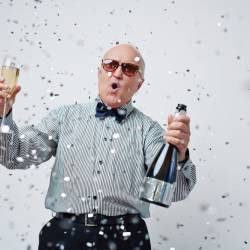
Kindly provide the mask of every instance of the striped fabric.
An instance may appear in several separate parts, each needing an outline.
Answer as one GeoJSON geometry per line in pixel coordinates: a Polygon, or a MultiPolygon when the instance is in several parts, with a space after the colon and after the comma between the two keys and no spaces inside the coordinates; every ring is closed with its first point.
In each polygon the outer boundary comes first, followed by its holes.
{"type": "MultiPolygon", "coordinates": [[[[117,215],[129,213],[140,213],[142,217],[149,217],[149,204],[138,199],[139,191],[146,170],[164,142],[163,135],[164,130],[160,125],[134,107],[131,102],[120,108],[127,111],[126,117],[121,123],[117,123],[114,117],[108,117],[101,119],[95,117],[96,103],[101,100],[97,98],[92,102],[84,104],[65,105],[53,110],[36,126],[27,126],[18,128],[12,118],[12,113],[6,118],[9,125],[14,132],[13,142],[11,144],[10,138],[5,138],[4,143],[8,146],[7,151],[11,152],[11,161],[7,162],[3,156],[4,150],[0,154],[1,164],[10,169],[26,169],[32,166],[41,164],[54,156],[55,160],[51,173],[50,183],[45,201],[46,208],[56,212],[80,213],[95,212],[107,215],[117,215]]],[[[196,178],[195,166],[189,158],[186,163],[179,169],[177,177],[177,186],[173,201],[183,200],[195,186],[196,178]]]]}

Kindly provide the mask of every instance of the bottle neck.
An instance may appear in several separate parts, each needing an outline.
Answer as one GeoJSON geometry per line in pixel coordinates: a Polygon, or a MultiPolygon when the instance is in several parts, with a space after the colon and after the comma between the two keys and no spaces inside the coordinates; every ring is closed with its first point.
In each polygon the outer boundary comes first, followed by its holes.
{"type": "Polygon", "coordinates": [[[174,118],[175,117],[179,115],[186,115],[186,111],[184,110],[179,110],[177,108],[174,114],[174,118]]]}

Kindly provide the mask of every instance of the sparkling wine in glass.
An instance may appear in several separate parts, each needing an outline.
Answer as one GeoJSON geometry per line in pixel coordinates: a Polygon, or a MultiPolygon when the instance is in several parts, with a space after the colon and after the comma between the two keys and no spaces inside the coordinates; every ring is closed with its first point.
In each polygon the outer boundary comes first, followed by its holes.
{"type": "MultiPolygon", "coordinates": [[[[19,74],[19,64],[17,61],[16,57],[9,55],[5,55],[5,56],[2,63],[1,72],[1,77],[5,79],[4,84],[5,84],[7,88],[9,93],[8,97],[10,97],[12,95],[18,80],[19,74]]],[[[2,116],[2,120],[0,128],[0,133],[11,133],[10,129],[8,128],[10,127],[5,124],[6,109],[7,103],[7,97],[5,97],[4,100],[4,107],[2,116]]]]}

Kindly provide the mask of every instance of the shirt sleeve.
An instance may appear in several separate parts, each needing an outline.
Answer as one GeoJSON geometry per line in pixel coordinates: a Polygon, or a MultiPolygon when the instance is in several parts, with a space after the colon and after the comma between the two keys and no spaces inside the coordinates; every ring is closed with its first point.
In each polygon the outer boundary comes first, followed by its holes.
{"type": "Polygon", "coordinates": [[[180,170],[177,171],[176,189],[175,190],[173,198],[173,202],[179,201],[185,199],[190,193],[194,187],[196,183],[196,168],[195,166],[189,156],[189,158],[183,166],[181,166],[180,170]]]}
{"type": "Polygon", "coordinates": [[[37,126],[31,125],[18,128],[16,124],[12,118],[12,112],[5,118],[5,122],[10,128],[14,132],[11,134],[0,134],[0,140],[1,145],[0,152],[0,163],[9,169],[26,169],[33,165],[38,165],[48,160],[56,154],[57,145],[59,138],[60,123],[65,114],[65,110],[64,106],[51,111],[46,117],[45,116],[37,126]]]}
{"type": "MultiPolygon", "coordinates": [[[[196,168],[190,158],[190,157],[188,152],[188,157],[184,164],[179,164],[177,175],[176,186],[173,198],[173,202],[179,201],[185,199],[189,194],[193,188],[196,183],[196,168]]],[[[164,130],[158,122],[153,122],[150,127],[145,137],[144,146],[145,164],[146,170],[150,166],[162,146],[166,142],[163,136],[164,130]]]]}
{"type": "Polygon", "coordinates": [[[164,130],[160,125],[159,123],[154,121],[150,126],[145,136],[144,143],[144,151],[145,165],[146,171],[153,161],[155,157],[165,142],[163,135],[164,134],[164,130]]]}

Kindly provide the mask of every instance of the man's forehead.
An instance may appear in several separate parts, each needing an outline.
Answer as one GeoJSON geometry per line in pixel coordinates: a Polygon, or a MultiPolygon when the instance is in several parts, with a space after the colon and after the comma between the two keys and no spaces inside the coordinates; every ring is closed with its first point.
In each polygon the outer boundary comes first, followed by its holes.
{"type": "Polygon", "coordinates": [[[133,46],[127,45],[119,45],[110,49],[104,54],[103,58],[117,59],[121,59],[135,61],[140,61],[140,54],[133,46]]]}

